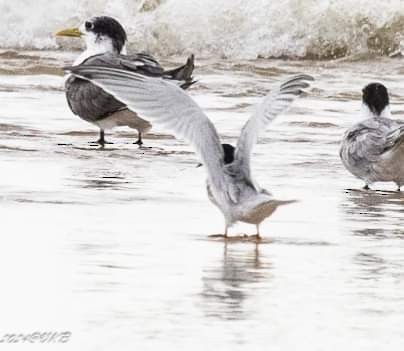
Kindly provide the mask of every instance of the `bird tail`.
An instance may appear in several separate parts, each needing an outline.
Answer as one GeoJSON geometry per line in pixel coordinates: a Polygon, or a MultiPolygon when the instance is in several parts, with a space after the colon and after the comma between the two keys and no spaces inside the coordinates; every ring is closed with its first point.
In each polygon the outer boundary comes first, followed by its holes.
{"type": "Polygon", "coordinates": [[[275,201],[278,207],[279,206],[295,203],[299,201],[297,200],[275,200],[275,201]]]}
{"type": "Polygon", "coordinates": [[[197,82],[193,79],[192,75],[194,68],[194,56],[193,54],[188,57],[187,62],[183,65],[179,67],[172,70],[165,71],[164,73],[164,77],[170,79],[181,81],[182,81],[181,88],[186,89],[190,86],[197,82]]]}

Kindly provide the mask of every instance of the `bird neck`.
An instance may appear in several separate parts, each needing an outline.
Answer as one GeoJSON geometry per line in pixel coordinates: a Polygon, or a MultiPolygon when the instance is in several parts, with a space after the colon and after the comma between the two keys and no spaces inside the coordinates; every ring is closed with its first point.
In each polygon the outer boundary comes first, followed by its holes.
{"type": "Polygon", "coordinates": [[[113,48],[112,42],[108,40],[104,40],[104,41],[97,43],[92,43],[88,44],[87,42],[87,47],[85,51],[84,51],[78,56],[74,62],[75,66],[80,64],[90,57],[101,54],[109,53],[122,54],[126,54],[126,46],[124,46],[120,52],[119,52],[113,48]]]}
{"type": "Polygon", "coordinates": [[[390,106],[388,105],[382,110],[380,114],[378,114],[373,111],[365,104],[363,104],[362,107],[362,113],[365,118],[391,118],[391,115],[390,106]]]}

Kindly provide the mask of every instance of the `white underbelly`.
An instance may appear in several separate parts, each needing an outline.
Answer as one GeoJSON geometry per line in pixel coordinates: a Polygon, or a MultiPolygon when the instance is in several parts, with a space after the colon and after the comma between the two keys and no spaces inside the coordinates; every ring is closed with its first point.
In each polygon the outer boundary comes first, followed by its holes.
{"type": "Polygon", "coordinates": [[[142,133],[147,133],[151,129],[152,125],[147,121],[137,116],[137,114],[129,110],[125,109],[116,112],[105,118],[101,120],[93,122],[102,129],[106,130],[111,129],[118,126],[127,126],[133,129],[135,129],[142,133]]]}

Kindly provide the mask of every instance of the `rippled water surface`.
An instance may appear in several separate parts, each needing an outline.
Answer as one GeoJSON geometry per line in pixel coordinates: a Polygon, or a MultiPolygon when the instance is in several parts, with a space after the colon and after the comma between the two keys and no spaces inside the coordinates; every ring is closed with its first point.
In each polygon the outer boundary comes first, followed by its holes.
{"type": "MultiPolygon", "coordinates": [[[[394,192],[394,185],[381,184],[373,191],[360,190],[363,184],[345,171],[338,158],[339,141],[345,129],[360,119],[360,96],[362,86],[369,81],[380,80],[390,88],[393,112],[404,115],[404,66],[401,59],[358,60],[329,62],[266,60],[236,62],[199,60],[196,72],[199,82],[189,92],[211,117],[224,141],[234,143],[253,105],[278,81],[296,73],[310,73],[317,79],[308,95],[298,101],[291,110],[272,124],[255,149],[254,174],[259,183],[281,199],[297,199],[296,203],[282,208],[262,225],[263,243],[209,240],[208,235],[223,231],[223,216],[206,199],[203,168],[196,168],[198,161],[190,147],[157,127],[145,140],[145,149],[133,145],[136,135],[129,128],[108,132],[108,139],[115,143],[101,150],[87,143],[97,138],[97,130],[71,114],[65,101],[61,67],[70,62],[76,53],[48,52],[1,53],[0,74],[0,153],[1,273],[0,332],[72,331],[72,340],[66,347],[84,350],[208,350],[401,350],[404,343],[404,195],[394,192]]],[[[238,225],[231,229],[231,234],[254,233],[254,226],[238,225]]],[[[172,67],[184,59],[163,63],[172,67]]]]}

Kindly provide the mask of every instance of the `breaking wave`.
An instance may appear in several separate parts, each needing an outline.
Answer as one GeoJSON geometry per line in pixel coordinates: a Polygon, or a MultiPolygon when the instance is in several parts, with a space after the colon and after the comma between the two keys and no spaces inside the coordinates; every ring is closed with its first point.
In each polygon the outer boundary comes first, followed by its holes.
{"type": "Polygon", "coordinates": [[[325,59],[357,55],[392,55],[404,53],[404,3],[400,0],[369,1],[365,0],[186,0],[72,0],[68,1],[30,0],[20,0],[16,1],[0,0],[0,30],[3,34],[0,38],[0,46],[4,48],[49,49],[78,46],[77,41],[65,39],[55,39],[52,34],[58,29],[77,24],[94,15],[109,15],[115,17],[127,28],[130,43],[129,48],[135,51],[145,51],[164,56],[176,54],[186,54],[192,52],[203,57],[218,57],[252,59],[260,57],[279,57],[325,59]]]}

